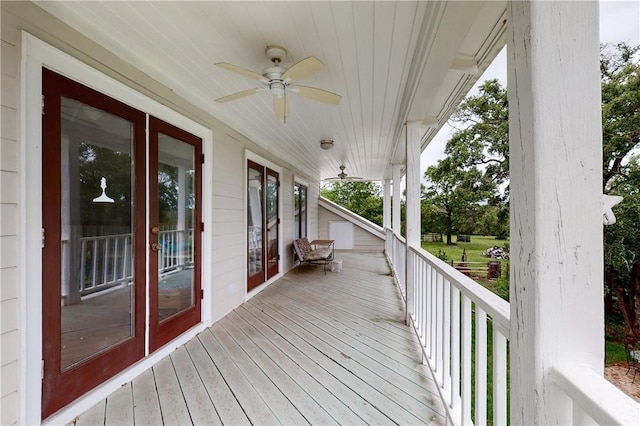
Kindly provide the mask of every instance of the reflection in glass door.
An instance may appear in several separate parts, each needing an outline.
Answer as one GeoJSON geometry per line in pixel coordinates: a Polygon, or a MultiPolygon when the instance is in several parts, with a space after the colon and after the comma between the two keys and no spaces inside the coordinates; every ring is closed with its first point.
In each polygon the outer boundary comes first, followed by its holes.
{"type": "Polygon", "coordinates": [[[277,274],[278,270],[278,263],[280,258],[279,253],[279,243],[278,239],[279,227],[279,222],[278,195],[279,187],[278,174],[271,170],[267,169],[267,181],[266,202],[267,236],[267,249],[266,253],[267,269],[267,279],[269,279],[277,274]]]}
{"type": "Polygon", "coordinates": [[[247,245],[248,249],[247,258],[248,275],[247,282],[247,290],[249,291],[258,286],[279,272],[279,227],[280,223],[279,214],[279,184],[278,173],[249,160],[247,178],[247,208],[248,216],[247,245]]]}
{"type": "Polygon", "coordinates": [[[200,321],[200,232],[200,191],[201,139],[152,117],[150,121],[150,176],[150,199],[150,277],[151,327],[150,334],[151,350],[155,350],[200,321]]]}
{"type": "Polygon", "coordinates": [[[256,163],[249,161],[248,172],[247,192],[248,222],[248,290],[252,289],[264,282],[265,268],[263,254],[263,221],[263,180],[264,168],[256,163]]]}
{"type": "Polygon", "coordinates": [[[134,179],[135,174],[144,175],[144,114],[47,70],[43,70],[43,92],[45,96],[43,151],[43,226],[44,230],[43,265],[43,350],[44,368],[42,413],[44,418],[117,372],[144,356],[144,233],[135,233],[144,217],[145,188],[143,180],[134,179]]]}

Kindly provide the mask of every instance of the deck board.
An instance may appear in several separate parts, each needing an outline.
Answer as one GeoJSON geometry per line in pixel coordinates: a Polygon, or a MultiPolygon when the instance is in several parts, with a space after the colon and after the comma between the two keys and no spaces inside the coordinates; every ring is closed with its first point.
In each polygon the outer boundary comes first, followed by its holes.
{"type": "Polygon", "coordinates": [[[153,371],[150,369],[136,377],[132,382],[134,405],[134,423],[140,425],[162,424],[162,416],[153,371]]]}
{"type": "Polygon", "coordinates": [[[163,423],[166,425],[179,425],[192,424],[186,402],[181,389],[170,357],[166,357],[157,363],[153,368],[161,410],[163,423]]]}
{"type": "Polygon", "coordinates": [[[132,388],[131,383],[127,383],[118,389],[107,401],[105,417],[106,421],[105,422],[106,425],[120,425],[133,424],[134,410],[133,403],[132,388]]]}
{"type": "Polygon", "coordinates": [[[171,356],[181,390],[186,402],[192,422],[197,425],[206,424],[222,424],[205,387],[184,345],[172,353],[171,356]]]}
{"type": "Polygon", "coordinates": [[[432,424],[445,424],[444,409],[429,371],[422,365],[419,344],[411,329],[405,325],[403,304],[382,254],[339,253],[343,261],[343,272],[324,274],[322,267],[307,266],[292,271],[225,317],[103,401],[79,417],[77,424],[175,424],[432,424]]]}

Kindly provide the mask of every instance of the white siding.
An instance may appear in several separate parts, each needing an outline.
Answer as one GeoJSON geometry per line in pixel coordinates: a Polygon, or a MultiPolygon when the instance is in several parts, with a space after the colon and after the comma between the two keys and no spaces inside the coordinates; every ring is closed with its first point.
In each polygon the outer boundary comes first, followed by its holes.
{"type": "MultiPolygon", "coordinates": [[[[353,226],[354,236],[354,251],[365,252],[380,252],[384,251],[384,240],[357,226],[353,226]]],[[[324,208],[319,208],[319,219],[318,223],[319,229],[319,239],[329,239],[329,221],[344,221],[344,219],[336,214],[324,208]]]]}
{"type": "Polygon", "coordinates": [[[2,20],[1,64],[1,112],[0,167],[0,345],[1,349],[0,358],[0,414],[0,425],[19,423],[19,343],[20,339],[19,318],[19,310],[18,255],[20,246],[18,213],[19,187],[19,146],[18,141],[19,125],[19,71],[20,48],[16,34],[5,29],[5,17],[3,13],[2,20]]]}

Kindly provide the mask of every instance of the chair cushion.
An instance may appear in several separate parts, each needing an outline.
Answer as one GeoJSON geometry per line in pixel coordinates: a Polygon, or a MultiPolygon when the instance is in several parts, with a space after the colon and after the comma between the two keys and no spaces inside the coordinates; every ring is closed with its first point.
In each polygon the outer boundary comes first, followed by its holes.
{"type": "Polygon", "coordinates": [[[331,255],[331,248],[327,247],[323,247],[311,251],[307,254],[304,256],[304,260],[307,261],[325,260],[326,259],[331,255]]]}
{"type": "Polygon", "coordinates": [[[299,239],[298,238],[297,243],[299,248],[303,255],[304,256],[310,252],[312,251],[311,245],[310,244],[307,238],[303,237],[299,239]]]}

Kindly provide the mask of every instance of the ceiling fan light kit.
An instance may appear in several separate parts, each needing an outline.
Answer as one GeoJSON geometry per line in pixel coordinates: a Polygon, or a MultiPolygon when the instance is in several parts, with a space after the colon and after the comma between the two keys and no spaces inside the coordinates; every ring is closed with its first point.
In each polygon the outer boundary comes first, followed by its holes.
{"type": "Polygon", "coordinates": [[[271,61],[273,65],[264,69],[261,75],[255,72],[233,64],[222,62],[214,64],[222,68],[258,80],[263,86],[245,90],[216,99],[216,102],[227,102],[245,97],[259,92],[269,90],[274,100],[274,111],[278,119],[285,121],[289,114],[289,107],[287,97],[287,93],[291,92],[303,97],[330,104],[337,105],[341,99],[340,95],[318,88],[293,85],[294,81],[302,80],[321,70],[325,66],[318,58],[311,56],[296,63],[286,70],[279,65],[287,54],[287,50],[283,46],[269,45],[265,51],[266,55],[271,61]]]}
{"type": "Polygon", "coordinates": [[[332,149],[334,145],[334,141],[329,139],[324,139],[320,141],[320,147],[324,150],[328,150],[332,149]]]}

